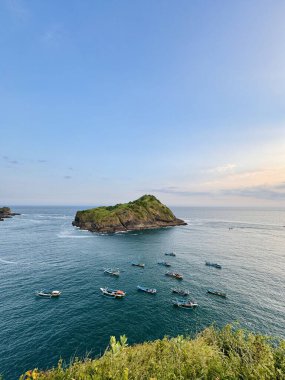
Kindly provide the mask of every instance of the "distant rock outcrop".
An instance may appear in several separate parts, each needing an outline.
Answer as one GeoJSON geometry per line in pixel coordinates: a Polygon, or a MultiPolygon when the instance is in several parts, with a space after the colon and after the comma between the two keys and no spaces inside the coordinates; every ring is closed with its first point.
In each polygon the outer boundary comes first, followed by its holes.
{"type": "Polygon", "coordinates": [[[187,223],[180,219],[176,218],[170,209],[164,205],[153,195],[145,195],[140,198],[132,202],[106,207],[99,207],[87,210],[78,211],[72,224],[77,227],[94,232],[98,232],[111,233],[121,231],[150,229],[173,226],[186,225],[187,223]]]}
{"type": "Polygon", "coordinates": [[[21,215],[18,213],[14,213],[10,211],[12,210],[8,207],[4,207],[0,208],[0,221],[4,221],[5,218],[12,218],[10,217],[17,215],[21,215]]]}

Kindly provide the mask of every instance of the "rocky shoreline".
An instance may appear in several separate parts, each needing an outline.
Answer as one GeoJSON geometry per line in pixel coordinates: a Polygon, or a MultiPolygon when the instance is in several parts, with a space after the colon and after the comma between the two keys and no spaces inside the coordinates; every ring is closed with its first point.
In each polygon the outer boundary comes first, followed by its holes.
{"type": "Polygon", "coordinates": [[[76,227],[93,232],[108,233],[123,232],[137,230],[155,229],[159,228],[186,225],[186,222],[176,217],[169,208],[161,203],[157,198],[152,195],[144,195],[144,196],[132,202],[106,207],[98,207],[93,209],[78,211],[72,224],[76,227]]]}
{"type": "Polygon", "coordinates": [[[19,215],[21,214],[17,213],[11,212],[11,209],[8,207],[4,207],[0,208],[0,221],[4,221],[4,219],[11,218],[14,216],[19,215]]]}

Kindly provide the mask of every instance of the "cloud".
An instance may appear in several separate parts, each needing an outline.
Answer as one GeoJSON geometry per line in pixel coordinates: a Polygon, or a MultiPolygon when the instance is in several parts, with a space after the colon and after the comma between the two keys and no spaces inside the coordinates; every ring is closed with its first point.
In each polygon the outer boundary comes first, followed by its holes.
{"type": "Polygon", "coordinates": [[[220,189],[209,191],[196,191],[180,189],[175,186],[171,186],[163,188],[154,188],[149,191],[153,192],[162,193],[166,194],[170,194],[185,197],[208,197],[212,198],[233,197],[242,197],[259,199],[270,200],[285,200],[285,182],[279,184],[271,186],[266,185],[254,186],[226,189],[220,189]]]}
{"type": "Polygon", "coordinates": [[[276,189],[285,189],[285,182],[284,182],[280,183],[280,184],[275,186],[276,189]]]}
{"type": "Polygon", "coordinates": [[[237,165],[232,163],[230,163],[220,166],[208,169],[207,172],[214,173],[224,173],[233,172],[237,165]]]}
{"type": "Polygon", "coordinates": [[[270,200],[285,200],[285,191],[279,191],[283,189],[285,190],[285,188],[284,183],[281,188],[280,185],[279,185],[271,187],[263,186],[259,186],[243,188],[231,189],[223,190],[222,189],[221,194],[228,196],[234,196],[247,197],[259,199],[270,200]]]}
{"type": "Polygon", "coordinates": [[[7,156],[3,156],[1,157],[5,160],[9,160],[9,157],[7,156]]]}
{"type": "Polygon", "coordinates": [[[149,190],[152,192],[171,194],[183,196],[211,196],[215,194],[213,192],[201,191],[182,190],[180,190],[176,187],[175,186],[171,186],[169,187],[154,189],[149,190]]]}
{"type": "Polygon", "coordinates": [[[72,177],[68,175],[64,176],[64,179],[71,179],[72,177]]]}
{"type": "Polygon", "coordinates": [[[9,163],[14,164],[18,164],[20,163],[16,160],[10,160],[9,163]]]}
{"type": "Polygon", "coordinates": [[[38,159],[37,162],[40,163],[46,163],[47,161],[42,159],[38,159]]]}

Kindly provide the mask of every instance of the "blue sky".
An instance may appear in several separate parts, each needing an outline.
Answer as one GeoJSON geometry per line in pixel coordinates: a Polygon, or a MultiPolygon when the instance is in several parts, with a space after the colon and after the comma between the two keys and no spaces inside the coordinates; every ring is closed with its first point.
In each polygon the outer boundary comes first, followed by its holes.
{"type": "Polygon", "coordinates": [[[0,124],[1,131],[0,158],[0,204],[106,204],[127,201],[150,192],[169,205],[213,206],[285,206],[285,2],[256,0],[246,1],[196,0],[90,1],[73,1],[3,0],[0,4],[0,124]]]}

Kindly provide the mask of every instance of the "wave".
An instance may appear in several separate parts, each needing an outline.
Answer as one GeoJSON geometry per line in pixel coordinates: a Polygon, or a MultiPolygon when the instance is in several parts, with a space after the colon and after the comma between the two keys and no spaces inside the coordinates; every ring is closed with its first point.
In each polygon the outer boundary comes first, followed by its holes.
{"type": "MultiPolygon", "coordinates": [[[[88,232],[88,235],[81,235],[74,234],[74,231],[64,230],[60,232],[57,235],[58,238],[67,238],[76,239],[91,238],[94,236],[92,235],[88,232]]],[[[83,230],[82,232],[84,232],[83,230]]]]}
{"type": "Polygon", "coordinates": [[[0,258],[0,262],[7,264],[17,264],[17,262],[6,260],[0,258]]]}

